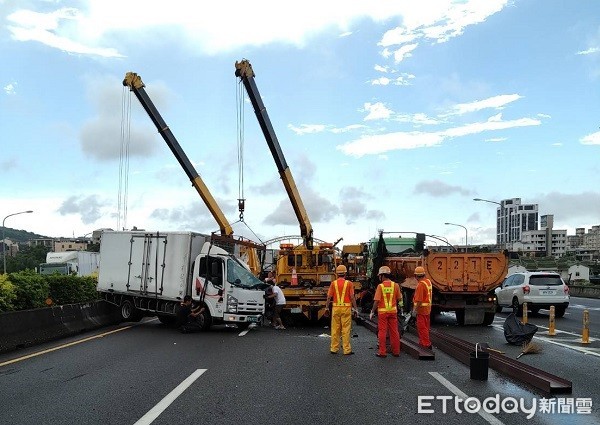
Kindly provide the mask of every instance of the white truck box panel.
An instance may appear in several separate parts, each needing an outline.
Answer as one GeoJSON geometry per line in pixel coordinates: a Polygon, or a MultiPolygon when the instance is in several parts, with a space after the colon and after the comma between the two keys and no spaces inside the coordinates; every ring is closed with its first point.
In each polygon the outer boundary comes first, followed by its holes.
{"type": "Polygon", "coordinates": [[[157,296],[162,299],[180,299],[190,291],[192,265],[202,246],[207,236],[191,232],[153,232],[116,232],[106,231],[102,234],[100,254],[100,270],[98,280],[98,290],[149,296],[157,296]]]}

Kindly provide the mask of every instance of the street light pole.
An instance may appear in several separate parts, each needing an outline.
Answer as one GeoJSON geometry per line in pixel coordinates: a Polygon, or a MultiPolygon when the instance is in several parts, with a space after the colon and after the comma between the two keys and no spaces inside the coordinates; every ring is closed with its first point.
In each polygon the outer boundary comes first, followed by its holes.
{"type": "MultiPolygon", "coordinates": [[[[496,204],[500,207],[500,211],[503,212],[502,208],[503,208],[502,204],[498,202],[479,198],[473,198],[473,201],[478,201],[496,204]]],[[[500,225],[501,224],[497,222],[497,233],[500,234],[504,234],[500,225]]],[[[505,248],[508,244],[508,241],[504,241],[505,248]]],[[[498,237],[497,239],[498,245],[500,245],[500,241],[498,237]]],[[[508,236],[508,229],[505,229],[505,232],[508,236]]],[[[500,215],[497,216],[500,217],[500,215]]]]}
{"type": "Polygon", "coordinates": [[[2,225],[2,245],[3,267],[3,273],[6,274],[6,263],[5,242],[5,220],[9,217],[16,215],[28,213],[33,213],[32,209],[27,211],[23,211],[7,215],[3,220],[2,225]]]}
{"type": "Polygon", "coordinates": [[[465,231],[465,254],[468,250],[468,232],[466,227],[462,225],[446,222],[445,225],[450,225],[462,227],[465,231]]]}

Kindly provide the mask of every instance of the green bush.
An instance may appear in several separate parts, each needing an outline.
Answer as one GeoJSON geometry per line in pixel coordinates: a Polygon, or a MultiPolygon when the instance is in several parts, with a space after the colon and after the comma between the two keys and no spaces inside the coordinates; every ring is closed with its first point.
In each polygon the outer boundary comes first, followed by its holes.
{"type": "Polygon", "coordinates": [[[16,300],[17,296],[14,285],[8,280],[8,275],[4,274],[0,274],[0,312],[5,312],[14,310],[14,301],[16,300]]]}
{"type": "Polygon", "coordinates": [[[68,304],[92,301],[98,299],[96,288],[96,280],[92,277],[80,277],[68,275],[55,275],[45,275],[49,286],[49,296],[53,304],[63,305],[68,304]]]}
{"type": "Polygon", "coordinates": [[[99,299],[97,291],[97,277],[90,276],[80,277],[69,275],[40,275],[31,270],[20,271],[6,275],[0,274],[0,312],[41,308],[51,305],[60,305],[95,301],[99,299]]]}
{"type": "Polygon", "coordinates": [[[47,281],[44,276],[37,274],[32,270],[25,270],[18,272],[9,274],[9,279],[14,285],[16,293],[16,298],[13,304],[16,310],[22,310],[46,307],[46,301],[49,295],[49,286],[47,281]]]}

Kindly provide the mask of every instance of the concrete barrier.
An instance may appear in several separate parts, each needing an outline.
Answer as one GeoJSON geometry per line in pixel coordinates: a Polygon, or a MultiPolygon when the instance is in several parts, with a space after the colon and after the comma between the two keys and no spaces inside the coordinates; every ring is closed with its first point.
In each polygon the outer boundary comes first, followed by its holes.
{"type": "Polygon", "coordinates": [[[578,286],[580,285],[570,285],[569,288],[569,292],[571,296],[589,298],[600,298],[600,286],[592,285],[578,286]]]}
{"type": "Polygon", "coordinates": [[[74,304],[45,308],[4,313],[0,314],[0,353],[11,351],[19,348],[23,348],[60,338],[74,335],[81,332],[120,323],[120,313],[118,308],[104,301],[96,301],[88,303],[74,304]]]}

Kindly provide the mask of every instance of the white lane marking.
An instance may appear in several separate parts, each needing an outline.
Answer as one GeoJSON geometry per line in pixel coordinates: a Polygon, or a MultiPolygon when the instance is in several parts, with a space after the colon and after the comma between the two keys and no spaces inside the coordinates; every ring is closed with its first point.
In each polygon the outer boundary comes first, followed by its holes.
{"type": "MultiPolygon", "coordinates": [[[[587,355],[591,355],[593,356],[600,357],[600,353],[587,349],[573,345],[568,344],[559,342],[553,339],[553,337],[546,337],[540,336],[536,334],[533,338],[552,344],[577,351],[587,355]]],[[[565,333],[565,334],[577,336],[581,339],[581,336],[577,334],[569,332],[556,330],[557,333],[565,333]]],[[[498,330],[502,330],[503,332],[503,327],[498,325],[493,325],[492,327],[498,330]]],[[[590,338],[590,342],[596,341],[596,339],[590,338]]],[[[581,341],[572,341],[573,344],[576,344],[581,341]]],[[[549,329],[544,327],[537,325],[542,328],[549,329]]]]}
{"type": "Polygon", "coordinates": [[[245,336],[251,329],[253,329],[257,328],[258,325],[256,323],[252,323],[248,326],[249,327],[238,334],[239,337],[245,336]]]}
{"type": "Polygon", "coordinates": [[[600,357],[600,353],[595,352],[587,349],[566,344],[555,341],[549,338],[543,337],[533,337],[543,341],[566,348],[581,352],[587,355],[592,355],[598,357],[600,357]]]}
{"type": "MultiPolygon", "coordinates": [[[[563,331],[558,329],[555,329],[556,334],[563,334],[570,335],[576,337],[580,339],[582,335],[577,333],[567,331],[563,331]]],[[[498,325],[494,324],[493,326],[494,328],[504,330],[503,325],[498,325]]],[[[539,328],[544,329],[548,332],[549,328],[545,326],[539,325],[535,325],[539,328]]],[[[588,341],[593,342],[597,341],[597,339],[590,337],[588,341]]]]}
{"type": "Polygon", "coordinates": [[[208,369],[198,369],[182,382],[166,396],[156,405],[133,425],[149,425],[179,396],[208,369]]]}
{"type": "Polygon", "coordinates": [[[596,311],[600,311],[600,307],[589,307],[585,305],[577,304],[571,304],[570,303],[569,308],[574,308],[583,310],[596,311]]]}
{"type": "MultiPolygon", "coordinates": [[[[430,375],[443,385],[456,396],[465,400],[470,397],[442,376],[437,372],[429,372],[430,375]]],[[[489,423],[495,425],[504,425],[504,423],[497,418],[491,414],[481,409],[477,413],[485,420],[489,423]]]]}

